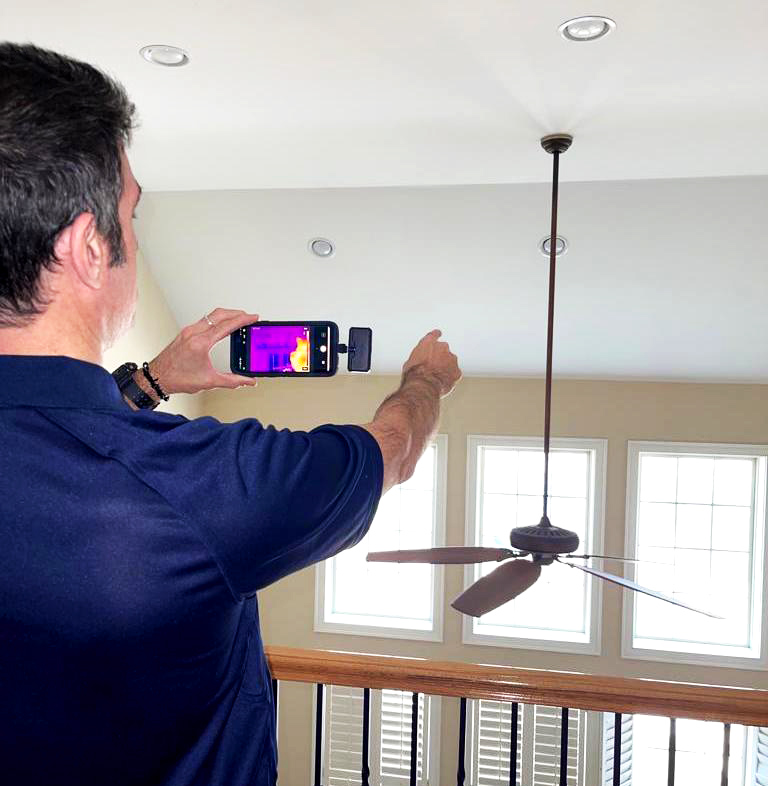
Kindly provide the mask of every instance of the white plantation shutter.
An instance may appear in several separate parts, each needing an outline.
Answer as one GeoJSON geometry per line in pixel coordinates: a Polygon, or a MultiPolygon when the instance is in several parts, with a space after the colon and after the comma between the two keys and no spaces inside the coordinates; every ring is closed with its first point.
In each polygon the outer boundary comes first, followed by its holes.
{"type": "Polygon", "coordinates": [[[325,743],[324,782],[329,786],[359,786],[361,778],[362,754],[362,731],[363,689],[341,686],[328,686],[325,719],[325,743]]]}
{"type": "MultiPolygon", "coordinates": [[[[409,784],[411,739],[412,696],[410,692],[371,690],[370,744],[369,751],[370,783],[374,786],[400,786],[409,784]]],[[[329,786],[359,786],[361,781],[363,689],[340,686],[328,686],[325,710],[325,736],[323,770],[323,783],[329,786]]],[[[430,734],[432,697],[419,696],[418,744],[417,763],[418,783],[427,786],[430,773],[430,734]]]]}
{"type": "Polygon", "coordinates": [[[755,730],[756,742],[756,746],[754,772],[754,782],[755,786],[768,786],[768,727],[760,727],[755,730]]]}
{"type": "MultiPolygon", "coordinates": [[[[533,786],[554,786],[559,783],[560,759],[561,708],[536,705],[534,709],[535,726],[533,745],[533,786]]],[[[570,710],[569,715],[568,737],[567,780],[568,786],[579,786],[581,782],[581,739],[583,735],[583,713],[578,710],[570,710]]]]}
{"type": "MultiPolygon", "coordinates": [[[[512,705],[508,702],[481,700],[472,702],[473,715],[472,720],[474,738],[471,742],[471,781],[473,786],[507,786],[509,782],[511,743],[512,705]]],[[[517,783],[520,783],[522,748],[522,713],[519,707],[517,735],[517,783]]]]}
{"type": "MultiPolygon", "coordinates": [[[[401,786],[409,783],[410,775],[412,708],[412,692],[384,690],[381,693],[380,760],[381,786],[401,786]]],[[[430,697],[419,694],[417,753],[417,784],[428,784],[429,772],[429,707],[430,697]]]]}
{"type": "MultiPolygon", "coordinates": [[[[620,786],[631,786],[632,780],[633,732],[633,715],[622,715],[621,722],[620,786]]],[[[612,786],[613,782],[615,719],[614,713],[603,713],[603,781],[604,786],[612,786]]]]}
{"type": "MultiPolygon", "coordinates": [[[[527,786],[559,786],[561,717],[561,708],[532,705],[519,705],[518,728],[517,783],[527,786]]],[[[511,717],[511,704],[482,700],[473,704],[470,762],[471,761],[471,786],[500,786],[509,784],[509,768],[511,717]]],[[[583,786],[585,739],[585,712],[573,709],[569,711],[568,786],[583,786]]]]}

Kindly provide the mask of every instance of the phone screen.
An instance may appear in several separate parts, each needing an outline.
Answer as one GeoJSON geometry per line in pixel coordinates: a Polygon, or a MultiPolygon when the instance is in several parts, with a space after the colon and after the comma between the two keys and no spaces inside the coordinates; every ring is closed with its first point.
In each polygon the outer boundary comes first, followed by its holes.
{"type": "Polygon", "coordinates": [[[231,369],[237,373],[277,376],[289,375],[330,376],[337,371],[337,355],[338,329],[334,322],[260,322],[242,328],[231,335],[231,369]]]}
{"type": "Polygon", "coordinates": [[[249,328],[250,332],[248,345],[250,349],[249,370],[253,372],[309,373],[310,365],[311,327],[306,325],[256,325],[249,328]]]}

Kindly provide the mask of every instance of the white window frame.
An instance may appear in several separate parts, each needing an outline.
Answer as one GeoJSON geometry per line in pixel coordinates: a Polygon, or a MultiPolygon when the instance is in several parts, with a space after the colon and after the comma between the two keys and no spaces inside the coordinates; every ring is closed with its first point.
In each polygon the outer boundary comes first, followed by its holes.
{"type": "MultiPolygon", "coordinates": [[[[758,670],[768,670],[768,625],[760,618],[768,609],[768,519],[766,515],[766,473],[764,468],[756,480],[756,493],[754,502],[755,538],[753,549],[753,596],[761,595],[760,603],[754,603],[752,625],[756,631],[755,642],[760,644],[754,656],[739,656],[706,654],[634,646],[633,641],[635,598],[637,593],[624,591],[621,657],[631,659],[758,670]]],[[[626,500],[626,557],[635,557],[637,542],[637,512],[639,485],[639,458],[641,453],[668,454],[684,454],[708,456],[740,456],[762,459],[764,465],[768,460],[768,446],[742,444],[629,441],[626,500]]],[[[635,565],[627,562],[627,577],[634,579],[635,565]]]]}
{"type": "MultiPolygon", "coordinates": [[[[444,566],[440,565],[433,566],[432,606],[433,626],[431,630],[394,626],[390,627],[348,622],[337,620],[325,621],[325,609],[327,597],[326,576],[326,560],[316,565],[314,632],[377,637],[441,642],[443,638],[444,594],[444,566]]],[[[431,443],[436,447],[435,464],[435,495],[433,535],[432,547],[444,546],[446,511],[448,435],[438,434],[431,443]]]]}
{"type": "MultiPolygon", "coordinates": [[[[600,655],[602,648],[602,581],[594,579],[591,575],[585,574],[587,590],[592,600],[587,609],[589,638],[583,642],[558,639],[539,639],[476,633],[473,628],[474,618],[463,614],[462,642],[466,644],[593,655],[600,655]]],[[[603,554],[607,458],[608,440],[589,438],[551,438],[550,448],[588,450],[593,453],[592,470],[592,492],[588,502],[591,508],[592,530],[592,542],[589,547],[591,553],[603,554]]],[[[485,446],[518,447],[543,449],[543,437],[529,437],[487,435],[469,435],[467,440],[466,525],[465,542],[469,545],[475,544],[477,528],[478,490],[478,469],[477,464],[478,448],[485,446]]],[[[464,572],[464,589],[474,582],[474,565],[467,565],[464,572]]],[[[579,551],[586,550],[586,544],[580,544],[579,551]]],[[[549,566],[543,570],[562,568],[549,566]]]]}

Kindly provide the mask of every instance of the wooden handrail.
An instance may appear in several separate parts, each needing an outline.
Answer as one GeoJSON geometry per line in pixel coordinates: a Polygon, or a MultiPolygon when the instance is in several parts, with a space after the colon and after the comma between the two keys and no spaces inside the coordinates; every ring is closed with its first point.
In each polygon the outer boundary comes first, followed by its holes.
{"type": "Polygon", "coordinates": [[[277,647],[267,647],[266,652],[273,678],[280,680],[383,689],[393,689],[447,696],[498,700],[600,711],[679,717],[768,727],[768,690],[704,685],[633,678],[598,676],[574,673],[412,658],[277,647]]]}

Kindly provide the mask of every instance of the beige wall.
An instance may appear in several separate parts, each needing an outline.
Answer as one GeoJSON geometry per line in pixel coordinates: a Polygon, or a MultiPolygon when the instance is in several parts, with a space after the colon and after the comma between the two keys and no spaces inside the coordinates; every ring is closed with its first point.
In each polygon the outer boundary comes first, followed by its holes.
{"type": "MultiPolygon", "coordinates": [[[[627,441],[634,439],[701,442],[768,443],[768,386],[581,381],[556,381],[553,390],[553,436],[604,438],[608,440],[605,552],[623,554],[627,441]]],[[[260,596],[265,643],[276,645],[393,654],[607,674],[768,688],[767,672],[629,660],[620,658],[621,590],[608,585],[604,590],[602,656],[589,656],[461,644],[461,616],[446,604],[462,591],[462,569],[449,566],[446,571],[444,642],[434,643],[313,632],[314,568],[304,570],[263,591],[260,596]]],[[[445,402],[439,431],[448,435],[447,543],[457,545],[464,541],[466,446],[467,434],[540,436],[543,426],[543,383],[539,379],[468,378],[445,402]]],[[[370,419],[379,401],[397,385],[395,376],[340,376],[330,380],[264,380],[256,390],[216,391],[204,395],[204,411],[226,421],[250,416],[280,426],[307,428],[326,422],[362,423],[370,419]]],[[[281,696],[281,786],[309,783],[312,715],[310,686],[284,685],[281,696]]],[[[443,699],[442,781],[448,782],[456,769],[456,701],[443,699]]]]}
{"type": "MultiPolygon", "coordinates": [[[[120,340],[116,345],[105,353],[102,365],[110,372],[129,360],[140,365],[145,361],[150,361],[177,335],[179,328],[160,289],[157,284],[145,259],[140,253],[137,259],[137,282],[139,294],[136,315],[135,324],[120,340]]],[[[202,401],[200,397],[183,394],[176,394],[167,402],[161,402],[157,410],[186,416],[192,418],[200,416],[202,401]]]]}

